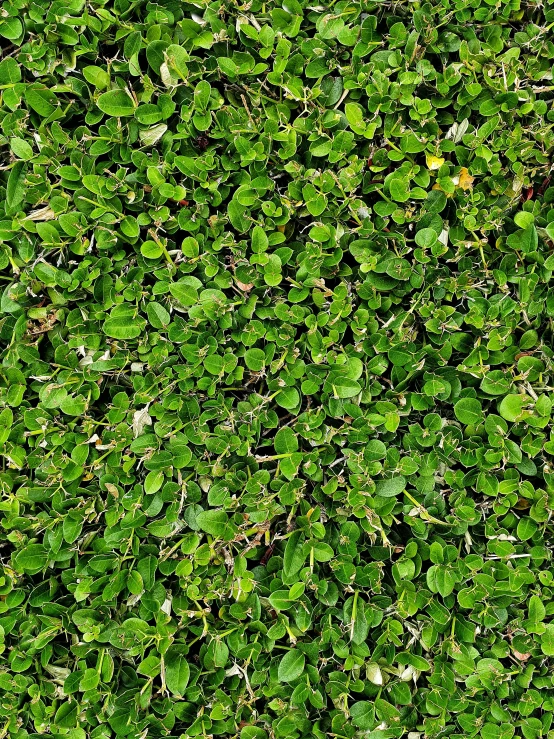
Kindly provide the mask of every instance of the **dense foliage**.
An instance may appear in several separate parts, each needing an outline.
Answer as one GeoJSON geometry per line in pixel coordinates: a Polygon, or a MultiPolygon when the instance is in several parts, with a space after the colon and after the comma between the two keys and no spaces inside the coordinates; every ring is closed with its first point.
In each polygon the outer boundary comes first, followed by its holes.
{"type": "Polygon", "coordinates": [[[0,475],[0,737],[238,737],[242,739],[475,737],[497,739],[554,737],[554,569],[552,558],[554,471],[552,467],[554,206],[550,176],[554,137],[554,5],[531,0],[334,1],[315,6],[301,0],[182,2],[175,0],[5,0],[0,18],[1,166],[0,245],[0,440],[4,464],[0,475]]]}

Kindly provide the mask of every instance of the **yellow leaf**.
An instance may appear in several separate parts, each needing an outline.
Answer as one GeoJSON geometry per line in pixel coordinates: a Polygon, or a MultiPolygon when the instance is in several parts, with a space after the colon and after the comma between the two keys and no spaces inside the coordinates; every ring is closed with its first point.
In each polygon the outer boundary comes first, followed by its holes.
{"type": "Polygon", "coordinates": [[[462,167],[459,174],[458,178],[458,182],[457,184],[459,188],[465,190],[472,189],[473,185],[474,177],[470,175],[467,168],[462,167]]]}
{"type": "Polygon", "coordinates": [[[444,164],[445,160],[444,158],[435,156],[430,154],[426,154],[426,161],[428,169],[432,171],[438,170],[444,164]]]}

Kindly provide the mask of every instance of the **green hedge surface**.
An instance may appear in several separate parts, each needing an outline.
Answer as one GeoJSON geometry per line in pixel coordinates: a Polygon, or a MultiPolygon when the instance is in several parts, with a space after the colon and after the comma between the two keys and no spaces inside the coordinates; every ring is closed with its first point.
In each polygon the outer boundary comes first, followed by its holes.
{"type": "Polygon", "coordinates": [[[304,0],[158,0],[4,0],[0,17],[0,351],[0,739],[234,738],[238,739],[554,739],[553,401],[554,143],[554,3],[550,0],[327,0],[322,5],[304,0]]]}

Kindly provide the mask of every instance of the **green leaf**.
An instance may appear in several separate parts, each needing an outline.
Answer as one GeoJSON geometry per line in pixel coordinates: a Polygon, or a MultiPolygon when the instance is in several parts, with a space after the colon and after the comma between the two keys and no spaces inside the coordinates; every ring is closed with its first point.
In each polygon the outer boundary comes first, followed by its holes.
{"type": "Polygon", "coordinates": [[[522,229],[526,229],[531,226],[534,222],[534,218],[533,214],[525,211],[521,211],[514,216],[514,220],[516,224],[522,229]]]}
{"type": "Polygon", "coordinates": [[[164,306],[157,302],[148,303],[147,310],[148,320],[153,327],[159,329],[166,329],[171,319],[169,312],[164,307],[164,306]]]}
{"type": "Polygon", "coordinates": [[[266,731],[260,727],[250,726],[244,726],[241,730],[240,739],[267,739],[268,736],[266,731]]]}
{"type": "Polygon", "coordinates": [[[280,406],[288,410],[292,410],[296,408],[300,402],[300,396],[296,388],[291,387],[287,387],[280,391],[276,398],[276,403],[280,406]]]}
{"type": "Polygon", "coordinates": [[[200,529],[215,537],[228,541],[233,538],[235,531],[235,527],[230,521],[226,512],[221,510],[207,510],[198,514],[196,521],[200,529]]]}
{"type": "Polygon", "coordinates": [[[365,129],[364,114],[363,108],[357,103],[346,103],[345,108],[345,114],[348,122],[354,131],[359,132],[365,129]]]}
{"type": "Polygon", "coordinates": [[[311,552],[315,561],[320,562],[327,562],[331,560],[334,556],[334,552],[331,546],[323,542],[316,542],[310,545],[311,552]]]}
{"type": "Polygon", "coordinates": [[[165,683],[169,691],[175,696],[182,697],[187,687],[190,676],[190,667],[184,655],[179,652],[177,648],[170,648],[164,656],[164,667],[165,683]]]}
{"type": "Polygon", "coordinates": [[[431,228],[423,228],[416,233],[415,238],[416,244],[422,248],[431,248],[437,241],[437,233],[431,228]]]}
{"type": "Polygon", "coordinates": [[[10,85],[19,82],[21,79],[21,70],[16,60],[12,57],[8,57],[0,61],[0,84],[5,85],[10,85]]]}
{"type": "Polygon", "coordinates": [[[104,113],[110,116],[119,117],[133,116],[137,106],[131,96],[125,90],[115,89],[100,95],[96,103],[99,109],[104,113]]]}
{"type": "Polygon", "coordinates": [[[0,21],[0,36],[13,41],[19,39],[23,32],[23,26],[21,20],[16,17],[11,17],[0,21]]]}
{"type": "Polygon", "coordinates": [[[392,178],[389,184],[390,195],[393,200],[397,202],[406,202],[410,196],[410,192],[409,183],[407,180],[398,178],[392,178]]]}
{"type": "Polygon", "coordinates": [[[404,665],[411,665],[416,669],[420,671],[425,671],[431,669],[431,665],[428,660],[421,656],[408,651],[397,654],[397,660],[399,664],[404,665]]]}
{"type": "Polygon", "coordinates": [[[259,372],[265,367],[265,363],[266,359],[264,351],[260,349],[254,348],[247,350],[244,357],[245,363],[249,370],[255,372],[259,372]]]}
{"type": "Polygon", "coordinates": [[[376,484],[375,494],[381,497],[394,497],[404,491],[406,487],[406,479],[402,476],[397,476],[392,478],[381,480],[379,480],[376,484]]]}
{"type": "Polygon", "coordinates": [[[10,146],[11,150],[17,158],[27,161],[33,157],[33,148],[28,142],[21,138],[17,137],[10,138],[10,146]]]}
{"type": "Polygon", "coordinates": [[[278,681],[284,683],[292,682],[303,674],[305,663],[305,656],[299,649],[290,649],[281,659],[278,666],[278,681]]]}
{"type": "Polygon", "coordinates": [[[439,565],[432,565],[427,572],[426,578],[427,580],[427,584],[431,592],[438,593],[445,598],[453,592],[456,582],[456,580],[447,566],[439,565]]]}
{"type": "Polygon", "coordinates": [[[263,229],[259,226],[255,226],[252,230],[252,250],[256,253],[261,253],[266,251],[268,247],[268,238],[266,234],[263,229]]]}
{"type": "Polygon", "coordinates": [[[110,74],[100,67],[91,65],[83,68],[83,75],[87,81],[98,89],[104,89],[109,86],[110,80],[110,74]]]}
{"type": "Polygon", "coordinates": [[[16,552],[13,558],[13,566],[16,572],[25,573],[31,575],[38,574],[47,564],[48,560],[46,548],[41,544],[31,544],[16,552]]]}
{"type": "Polygon", "coordinates": [[[132,339],[141,335],[145,326],[145,320],[135,315],[126,314],[121,316],[115,316],[107,319],[103,325],[103,330],[105,334],[115,339],[126,340],[132,339]]]}
{"type": "Polygon", "coordinates": [[[299,447],[298,440],[291,428],[286,427],[279,430],[276,434],[274,444],[276,454],[286,454],[296,452],[299,447]]]}
{"type": "Polygon", "coordinates": [[[139,52],[141,45],[141,35],[140,31],[133,31],[126,36],[123,49],[125,58],[129,59],[139,52]]]}
{"type": "Polygon", "coordinates": [[[45,88],[29,87],[25,90],[25,101],[30,108],[42,117],[47,118],[53,114],[56,110],[58,102],[56,96],[52,92],[45,88]]]}
{"type": "Polygon", "coordinates": [[[538,525],[533,519],[529,518],[523,518],[518,522],[517,529],[517,535],[520,540],[524,541],[532,538],[538,529],[538,525]]]}
{"type": "Polygon", "coordinates": [[[198,301],[198,290],[201,286],[201,283],[195,277],[184,277],[178,282],[170,284],[169,289],[172,296],[183,306],[190,306],[195,305],[198,301]]]}
{"type": "Polygon", "coordinates": [[[136,238],[140,232],[140,228],[137,219],[133,216],[128,215],[124,217],[120,225],[121,230],[127,237],[132,238],[136,238]]]}
{"type": "Polygon", "coordinates": [[[209,373],[217,376],[222,374],[224,370],[224,360],[222,356],[216,355],[209,355],[204,361],[204,366],[209,373]]]}
{"type": "Polygon", "coordinates": [[[545,626],[545,632],[540,636],[540,643],[543,654],[550,657],[554,656],[554,624],[550,623],[545,626]]]}
{"type": "Polygon", "coordinates": [[[499,412],[502,417],[509,421],[514,422],[518,421],[529,415],[528,408],[531,402],[531,398],[524,394],[509,394],[504,397],[499,406],[499,412]]]}
{"type": "Polygon", "coordinates": [[[81,416],[85,413],[87,406],[87,402],[85,398],[81,396],[73,396],[67,395],[60,403],[60,409],[65,413],[72,416],[81,416]]]}
{"type": "Polygon", "coordinates": [[[188,70],[187,63],[190,59],[188,52],[182,47],[171,43],[165,51],[165,55],[169,69],[175,73],[182,80],[186,80],[188,76],[188,70]]]}
{"type": "Polygon", "coordinates": [[[302,567],[306,559],[307,555],[304,549],[304,533],[300,530],[295,530],[287,540],[284,553],[283,562],[283,582],[287,584],[293,584],[295,576],[302,567]]]}
{"type": "Polygon", "coordinates": [[[352,722],[358,729],[366,731],[372,728],[374,723],[374,711],[373,704],[368,701],[357,701],[351,705],[350,711],[352,722]]]}
{"type": "Polygon", "coordinates": [[[510,390],[511,381],[502,370],[492,370],[482,379],[480,387],[486,393],[490,395],[505,395],[510,390]]]}
{"type": "Polygon", "coordinates": [[[458,400],[454,406],[454,412],[457,420],[466,425],[477,425],[484,420],[484,415],[480,401],[474,398],[463,398],[458,400]]]}
{"type": "Polygon", "coordinates": [[[54,724],[59,728],[66,729],[70,729],[77,726],[79,708],[79,704],[75,701],[71,702],[62,702],[55,714],[54,719],[54,724]]]}
{"type": "Polygon", "coordinates": [[[282,611],[287,610],[292,607],[294,602],[294,598],[291,598],[289,590],[277,590],[269,595],[269,601],[271,605],[274,609],[278,611],[282,611]]]}
{"type": "Polygon", "coordinates": [[[331,372],[325,383],[324,389],[336,398],[350,398],[358,395],[361,391],[361,385],[355,380],[350,378],[343,373],[335,372],[331,372]]]}
{"type": "Polygon", "coordinates": [[[26,165],[24,161],[17,161],[10,171],[6,191],[6,204],[11,212],[15,212],[17,208],[23,201],[25,193],[25,181],[26,165]]]}
{"type": "Polygon", "coordinates": [[[159,259],[162,255],[164,253],[162,247],[154,241],[145,241],[140,248],[140,252],[142,256],[148,259],[159,259]]]}
{"type": "Polygon", "coordinates": [[[394,725],[400,721],[400,713],[397,708],[387,701],[379,697],[375,699],[375,709],[378,719],[388,724],[394,725]]]}
{"type": "Polygon", "coordinates": [[[534,623],[538,623],[544,620],[546,614],[546,610],[541,600],[537,595],[533,595],[529,600],[528,609],[528,619],[534,623]]]}
{"type": "Polygon", "coordinates": [[[139,572],[135,570],[129,572],[127,580],[127,587],[131,593],[136,595],[142,593],[144,589],[144,584],[141,576],[139,572]]]}
{"type": "Polygon", "coordinates": [[[164,481],[164,474],[163,470],[152,470],[146,476],[144,484],[145,492],[147,495],[151,495],[157,492],[161,488],[164,481]]]}
{"type": "Polygon", "coordinates": [[[386,455],[386,446],[381,440],[377,439],[371,439],[367,444],[364,450],[364,457],[367,461],[371,462],[383,459],[386,455]]]}

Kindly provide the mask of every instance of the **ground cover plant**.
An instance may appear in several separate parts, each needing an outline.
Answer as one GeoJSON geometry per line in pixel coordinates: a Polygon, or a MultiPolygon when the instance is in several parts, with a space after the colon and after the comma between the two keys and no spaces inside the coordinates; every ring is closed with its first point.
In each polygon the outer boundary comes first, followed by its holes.
{"type": "Polygon", "coordinates": [[[552,464],[554,208],[552,204],[554,5],[536,0],[328,1],[187,2],[130,0],[5,0],[0,18],[0,270],[0,447],[0,738],[235,737],[242,739],[479,737],[497,739],[554,737],[553,469],[552,464]]]}

